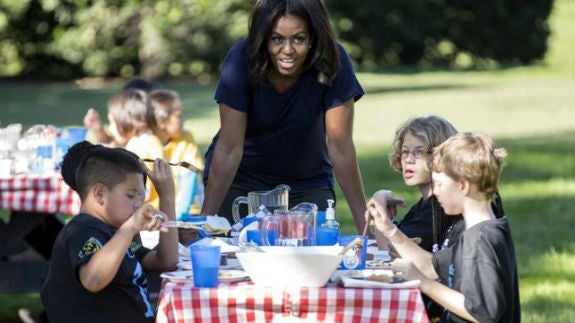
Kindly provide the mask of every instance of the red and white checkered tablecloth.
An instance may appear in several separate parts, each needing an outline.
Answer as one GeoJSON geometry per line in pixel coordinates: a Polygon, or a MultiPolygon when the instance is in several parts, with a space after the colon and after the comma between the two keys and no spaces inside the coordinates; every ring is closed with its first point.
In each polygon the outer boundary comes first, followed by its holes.
{"type": "Polygon", "coordinates": [[[194,288],[192,283],[175,283],[164,280],[160,294],[156,323],[192,322],[196,323],[205,322],[223,323],[231,322],[375,322],[413,323],[418,322],[430,323],[429,322],[419,289],[383,289],[361,288],[343,288],[329,283],[325,288],[305,288],[292,291],[285,291],[259,287],[250,283],[222,284],[217,288],[194,288]]]}
{"type": "Polygon", "coordinates": [[[14,211],[45,213],[57,213],[74,215],[78,213],[81,205],[81,201],[77,193],[70,188],[63,180],[59,172],[50,172],[41,174],[19,174],[8,177],[0,177],[0,209],[8,209],[14,211]]]}

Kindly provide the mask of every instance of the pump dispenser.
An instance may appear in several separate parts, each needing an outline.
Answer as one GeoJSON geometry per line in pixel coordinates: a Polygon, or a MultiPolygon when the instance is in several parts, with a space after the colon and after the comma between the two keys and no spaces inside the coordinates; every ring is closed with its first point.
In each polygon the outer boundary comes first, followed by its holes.
{"type": "Polygon", "coordinates": [[[340,224],[335,220],[335,211],[333,205],[335,200],[331,199],[327,199],[328,207],[326,210],[326,218],[325,222],[320,226],[323,228],[329,228],[337,230],[339,234],[340,224]]]}

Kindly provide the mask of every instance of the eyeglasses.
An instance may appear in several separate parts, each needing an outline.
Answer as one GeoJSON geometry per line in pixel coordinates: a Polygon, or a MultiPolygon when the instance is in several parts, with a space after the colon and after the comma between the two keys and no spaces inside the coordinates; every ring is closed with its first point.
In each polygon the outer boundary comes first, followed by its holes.
{"type": "Polygon", "coordinates": [[[411,155],[416,159],[421,159],[426,157],[428,152],[421,148],[417,148],[413,150],[408,150],[406,149],[401,151],[401,159],[403,160],[408,159],[409,155],[411,155]]]}

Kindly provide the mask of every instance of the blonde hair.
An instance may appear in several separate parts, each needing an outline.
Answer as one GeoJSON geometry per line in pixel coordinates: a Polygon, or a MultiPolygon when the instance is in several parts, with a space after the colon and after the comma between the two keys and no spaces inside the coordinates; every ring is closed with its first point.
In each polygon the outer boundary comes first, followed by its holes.
{"type": "Polygon", "coordinates": [[[483,193],[489,198],[493,196],[497,190],[497,184],[507,153],[504,148],[496,148],[492,138],[486,134],[480,133],[460,133],[451,137],[434,149],[430,169],[435,172],[442,172],[456,181],[462,180],[466,180],[476,185],[479,191],[483,193]]]}
{"type": "Polygon", "coordinates": [[[137,133],[143,130],[149,129],[154,130],[156,127],[156,121],[153,113],[153,109],[149,103],[148,96],[144,91],[135,89],[128,89],[123,91],[119,94],[112,97],[108,103],[108,113],[114,118],[118,131],[122,134],[130,134],[135,131],[137,133]]]}
{"type": "Polygon", "coordinates": [[[390,164],[392,168],[398,171],[402,171],[401,160],[401,152],[404,138],[409,133],[420,139],[424,142],[424,149],[427,153],[431,153],[432,149],[440,144],[452,135],[457,133],[457,131],[453,125],[446,120],[438,116],[430,115],[430,116],[414,118],[409,120],[402,125],[396,132],[391,153],[389,157],[390,164]]]}

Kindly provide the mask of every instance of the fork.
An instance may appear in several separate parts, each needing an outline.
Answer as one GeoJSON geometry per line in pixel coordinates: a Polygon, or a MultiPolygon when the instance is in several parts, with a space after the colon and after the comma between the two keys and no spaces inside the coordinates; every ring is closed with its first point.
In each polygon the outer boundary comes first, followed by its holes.
{"type": "MultiPolygon", "coordinates": [[[[199,173],[201,172],[199,168],[190,163],[185,161],[181,161],[176,163],[168,162],[169,165],[174,166],[180,166],[185,168],[189,170],[194,172],[199,173]]],[[[143,161],[148,162],[154,162],[154,159],[149,159],[145,158],[147,159],[142,159],[143,161]]]]}

